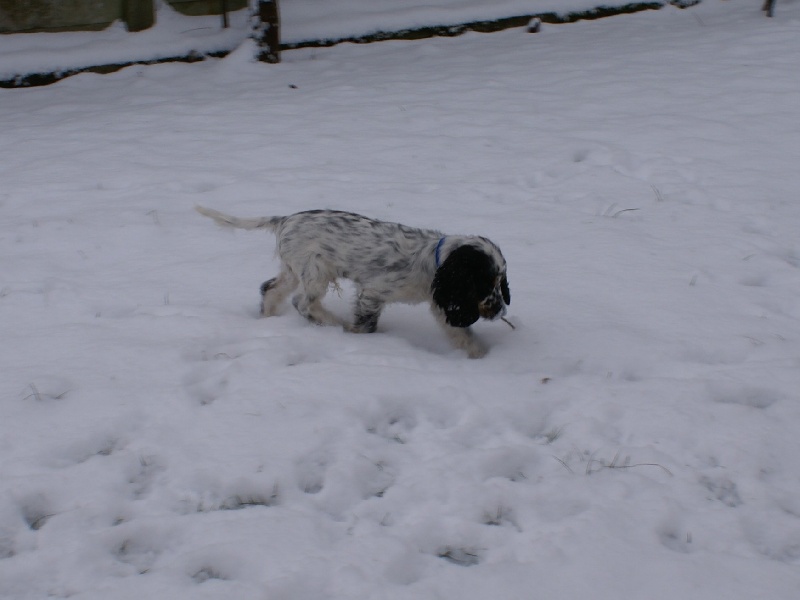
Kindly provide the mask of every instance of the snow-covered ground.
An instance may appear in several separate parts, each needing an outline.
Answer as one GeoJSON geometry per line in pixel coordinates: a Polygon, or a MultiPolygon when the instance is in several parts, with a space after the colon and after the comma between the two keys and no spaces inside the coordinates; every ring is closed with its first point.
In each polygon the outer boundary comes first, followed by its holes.
{"type": "MultiPolygon", "coordinates": [[[[287,52],[277,67],[252,63],[249,43],[224,60],[130,68],[112,75],[81,74],[50,87],[0,91],[0,370],[0,597],[18,599],[382,599],[796,599],[800,594],[800,123],[800,3],[784,1],[771,21],[750,1],[732,0],[565,26],[445,39],[287,52]],[[492,351],[479,361],[450,348],[425,307],[391,306],[374,335],[359,336],[306,324],[289,306],[278,318],[257,319],[258,285],[277,270],[270,234],[222,231],[191,209],[197,203],[242,215],[284,214],[308,208],[334,207],[447,232],[487,234],[501,246],[509,263],[514,331],[499,321],[475,327],[492,351]]],[[[347,312],[350,287],[328,297],[333,311],[347,312]]]]}

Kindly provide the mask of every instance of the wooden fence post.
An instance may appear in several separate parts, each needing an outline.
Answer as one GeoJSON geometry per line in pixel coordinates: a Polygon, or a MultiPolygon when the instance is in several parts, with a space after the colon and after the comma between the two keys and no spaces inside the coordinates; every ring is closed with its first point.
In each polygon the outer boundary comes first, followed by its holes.
{"type": "Polygon", "coordinates": [[[256,26],[255,37],[258,46],[257,59],[260,61],[274,64],[280,62],[280,25],[278,0],[258,0],[258,21],[256,26]]]}
{"type": "Polygon", "coordinates": [[[221,0],[222,27],[225,29],[229,28],[228,8],[227,4],[227,0],[221,0]]]}

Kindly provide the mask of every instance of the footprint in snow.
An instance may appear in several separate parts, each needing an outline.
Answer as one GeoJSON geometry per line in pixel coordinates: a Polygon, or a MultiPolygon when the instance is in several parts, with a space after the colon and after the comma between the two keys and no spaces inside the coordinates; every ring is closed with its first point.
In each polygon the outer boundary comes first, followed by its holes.
{"type": "Polygon", "coordinates": [[[27,496],[19,502],[19,506],[24,522],[31,530],[36,531],[40,530],[55,514],[50,500],[44,493],[38,493],[27,496]]]}
{"type": "Polygon", "coordinates": [[[727,506],[734,508],[741,505],[743,502],[738,491],[736,483],[724,477],[716,477],[702,476],[698,482],[710,492],[712,498],[721,502],[727,506]]]}
{"type": "Polygon", "coordinates": [[[742,386],[741,384],[733,382],[729,383],[718,383],[712,385],[710,391],[713,401],[722,404],[731,404],[745,406],[763,410],[770,407],[781,399],[779,393],[762,387],[742,386]]]}

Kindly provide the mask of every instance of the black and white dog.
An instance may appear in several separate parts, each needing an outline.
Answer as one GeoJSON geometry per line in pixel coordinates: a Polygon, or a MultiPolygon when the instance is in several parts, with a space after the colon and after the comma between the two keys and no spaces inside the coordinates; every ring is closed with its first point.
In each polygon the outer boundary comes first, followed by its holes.
{"type": "Polygon", "coordinates": [[[434,230],[424,230],[372,219],[353,213],[329,210],[314,210],[283,216],[243,219],[198,206],[197,211],[224,226],[245,229],[268,229],[276,234],[281,270],[278,276],[261,284],[262,316],[273,316],[290,293],[300,286],[292,301],[298,312],[314,324],[341,324],[350,332],[367,333],[375,331],[381,311],[387,303],[398,302],[411,304],[429,302],[436,318],[454,345],[465,350],[471,359],[484,356],[487,350],[474,336],[469,327],[480,318],[492,320],[503,316],[510,301],[505,259],[497,246],[484,237],[443,234],[434,230]],[[357,293],[354,322],[346,325],[321,304],[330,285],[340,278],[353,280],[357,293]]]}

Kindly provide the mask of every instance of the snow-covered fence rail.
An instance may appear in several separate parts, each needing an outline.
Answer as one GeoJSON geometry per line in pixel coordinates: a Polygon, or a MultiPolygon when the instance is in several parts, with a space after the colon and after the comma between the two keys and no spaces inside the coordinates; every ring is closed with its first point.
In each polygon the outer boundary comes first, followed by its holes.
{"type": "Polygon", "coordinates": [[[674,0],[670,2],[663,0],[645,0],[623,4],[608,5],[601,3],[597,7],[564,11],[527,12],[513,16],[464,21],[458,23],[393,29],[379,30],[369,33],[346,36],[314,37],[306,40],[288,39],[282,43],[283,50],[311,47],[325,47],[343,43],[367,43],[390,40],[414,40],[435,37],[454,37],[469,32],[489,33],[508,29],[525,27],[534,19],[538,19],[540,23],[555,24],[565,24],[585,20],[592,20],[606,17],[652,10],[659,10],[669,4],[682,8],[699,3],[701,0],[674,0]]]}

